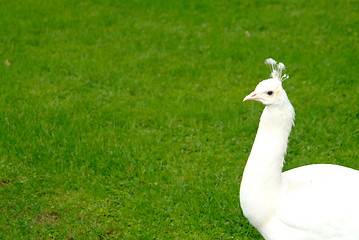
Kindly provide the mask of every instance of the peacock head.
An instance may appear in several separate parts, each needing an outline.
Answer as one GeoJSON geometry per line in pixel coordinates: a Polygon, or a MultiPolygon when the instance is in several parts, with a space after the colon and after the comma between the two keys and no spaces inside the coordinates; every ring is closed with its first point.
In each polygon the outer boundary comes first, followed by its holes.
{"type": "Polygon", "coordinates": [[[267,58],[265,62],[266,64],[270,65],[271,69],[271,78],[260,82],[252,93],[251,93],[244,98],[243,101],[251,100],[255,100],[260,102],[266,105],[276,105],[280,104],[288,99],[285,91],[282,86],[283,81],[289,78],[287,74],[282,75],[283,70],[285,69],[285,65],[281,62],[277,64],[277,62],[271,58],[267,58]]]}

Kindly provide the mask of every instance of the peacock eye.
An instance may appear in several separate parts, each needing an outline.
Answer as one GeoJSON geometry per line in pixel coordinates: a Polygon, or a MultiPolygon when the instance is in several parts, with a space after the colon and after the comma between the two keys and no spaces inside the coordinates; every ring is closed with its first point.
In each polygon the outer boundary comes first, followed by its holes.
{"type": "Polygon", "coordinates": [[[272,95],[273,93],[273,91],[268,91],[267,93],[268,95],[272,95]]]}

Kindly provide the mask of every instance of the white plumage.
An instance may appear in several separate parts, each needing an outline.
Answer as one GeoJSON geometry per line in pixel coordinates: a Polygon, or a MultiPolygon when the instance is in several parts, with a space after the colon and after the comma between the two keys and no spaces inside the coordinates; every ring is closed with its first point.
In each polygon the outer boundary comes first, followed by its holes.
{"type": "Polygon", "coordinates": [[[249,221],[262,235],[267,240],[359,240],[359,171],[338,165],[324,164],[309,165],[293,169],[282,173],[282,169],[289,135],[292,127],[295,115],[293,108],[282,85],[282,81],[289,77],[281,74],[285,66],[281,63],[277,64],[275,60],[267,59],[265,63],[271,65],[271,78],[260,82],[252,93],[245,97],[243,101],[250,100],[259,101],[266,105],[261,116],[257,134],[243,174],[240,192],[241,207],[245,216],[249,221]]]}

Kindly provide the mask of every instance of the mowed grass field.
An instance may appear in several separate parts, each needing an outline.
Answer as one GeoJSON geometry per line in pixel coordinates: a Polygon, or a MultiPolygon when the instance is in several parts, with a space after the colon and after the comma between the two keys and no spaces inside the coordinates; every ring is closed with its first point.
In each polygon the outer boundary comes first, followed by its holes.
{"type": "Polygon", "coordinates": [[[285,169],[313,163],[333,163],[359,169],[358,149],[359,1],[275,1],[147,0],[127,1],[31,0],[19,1],[1,1],[0,17],[0,239],[262,239],[241,214],[238,195],[241,175],[253,142],[263,105],[253,102],[243,103],[242,99],[253,90],[258,82],[269,77],[269,68],[262,63],[266,58],[271,57],[286,64],[290,78],[283,83],[296,110],[296,125],[291,134],[285,169]]]}

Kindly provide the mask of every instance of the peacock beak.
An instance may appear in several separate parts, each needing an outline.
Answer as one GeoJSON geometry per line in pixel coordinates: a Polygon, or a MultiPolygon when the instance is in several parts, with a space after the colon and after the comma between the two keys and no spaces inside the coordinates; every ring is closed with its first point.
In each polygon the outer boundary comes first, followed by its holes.
{"type": "Polygon", "coordinates": [[[243,101],[251,100],[255,100],[258,101],[259,99],[259,98],[255,92],[253,92],[251,93],[244,98],[243,101]]]}

